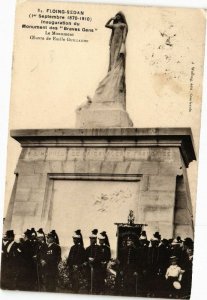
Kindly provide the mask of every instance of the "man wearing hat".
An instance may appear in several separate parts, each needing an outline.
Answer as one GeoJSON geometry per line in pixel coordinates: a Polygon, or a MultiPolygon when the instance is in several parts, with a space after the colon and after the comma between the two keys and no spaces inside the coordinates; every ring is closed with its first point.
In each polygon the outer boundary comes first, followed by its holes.
{"type": "Polygon", "coordinates": [[[41,262],[45,259],[45,257],[47,246],[45,238],[45,235],[42,229],[37,231],[36,241],[35,254],[33,257],[35,261],[36,266],[37,280],[38,291],[43,291],[44,289],[44,267],[43,267],[41,262]]]}
{"type": "Polygon", "coordinates": [[[1,286],[3,289],[7,289],[12,290],[16,289],[17,277],[18,272],[19,268],[18,269],[19,255],[20,251],[18,245],[14,240],[15,235],[14,234],[13,230],[9,230],[5,233],[4,237],[4,241],[7,241],[4,245],[2,249],[2,253],[1,278],[1,286]]]}
{"type": "Polygon", "coordinates": [[[138,284],[137,280],[138,272],[137,273],[138,263],[137,250],[131,237],[129,235],[126,240],[126,243],[122,249],[120,249],[120,254],[119,258],[120,264],[120,275],[122,276],[123,280],[124,291],[124,295],[129,296],[135,296],[137,293],[138,286],[136,285],[138,284]]]}
{"type": "Polygon", "coordinates": [[[140,236],[139,239],[139,243],[137,249],[137,257],[138,255],[137,262],[138,266],[139,282],[139,286],[141,291],[146,291],[147,287],[147,266],[148,250],[149,242],[147,239],[146,231],[143,231],[140,236]]]}
{"type": "Polygon", "coordinates": [[[148,289],[152,297],[153,296],[156,289],[159,279],[158,275],[159,273],[159,249],[160,239],[161,237],[159,233],[157,232],[156,232],[150,241],[148,252],[147,264],[148,264],[147,272],[148,276],[148,289]]]}
{"type": "Polygon", "coordinates": [[[32,234],[31,230],[27,229],[24,233],[22,242],[20,245],[21,252],[20,261],[20,266],[18,278],[18,289],[28,291],[32,291],[37,290],[37,276],[35,262],[34,258],[35,250],[33,242],[31,242],[31,234],[32,234]]]}
{"type": "Polygon", "coordinates": [[[82,234],[80,229],[79,229],[75,231],[75,234],[80,236],[80,244],[84,247],[83,239],[82,234]]]}
{"type": "Polygon", "coordinates": [[[105,232],[107,231],[103,231],[99,234],[102,235],[105,239],[105,244],[110,247],[110,245],[107,233],[105,232]]]}
{"type": "Polygon", "coordinates": [[[61,259],[61,249],[59,245],[55,243],[56,237],[52,232],[47,235],[47,244],[45,256],[41,261],[42,266],[44,271],[44,282],[45,290],[49,292],[54,292],[56,289],[57,284],[58,268],[59,263],[61,259]]]}
{"type": "Polygon", "coordinates": [[[86,252],[81,242],[81,236],[76,233],[77,232],[77,230],[73,236],[72,235],[74,244],[71,248],[67,259],[67,265],[69,270],[69,274],[72,282],[72,289],[74,293],[78,293],[80,288],[80,281],[84,265],[86,265],[86,252]]]}
{"type": "Polygon", "coordinates": [[[182,245],[175,237],[171,243],[170,252],[170,256],[176,256],[178,260],[178,262],[180,262],[182,254],[182,245]]]}
{"type": "Polygon", "coordinates": [[[182,287],[183,285],[183,294],[189,296],[191,291],[192,280],[192,276],[193,258],[193,247],[188,247],[186,250],[186,256],[184,260],[183,258],[182,264],[182,268],[185,272],[184,271],[182,282],[183,282],[182,287]]]}
{"type": "Polygon", "coordinates": [[[111,258],[111,253],[110,248],[105,242],[105,237],[101,234],[98,236],[100,248],[101,254],[101,268],[99,280],[99,290],[102,292],[104,292],[105,282],[107,274],[107,271],[106,273],[108,263],[111,258]]]}
{"type": "MultiPolygon", "coordinates": [[[[86,257],[88,265],[87,271],[88,285],[91,294],[94,293],[99,293],[100,289],[99,284],[99,279],[101,272],[101,250],[99,245],[97,245],[97,235],[93,233],[94,231],[93,229],[93,231],[89,237],[90,239],[90,246],[86,248],[86,257]]],[[[96,234],[98,232],[97,230],[96,234]]]]}
{"type": "Polygon", "coordinates": [[[54,238],[54,242],[59,245],[59,238],[56,232],[56,230],[52,230],[51,233],[52,234],[54,238]]]}

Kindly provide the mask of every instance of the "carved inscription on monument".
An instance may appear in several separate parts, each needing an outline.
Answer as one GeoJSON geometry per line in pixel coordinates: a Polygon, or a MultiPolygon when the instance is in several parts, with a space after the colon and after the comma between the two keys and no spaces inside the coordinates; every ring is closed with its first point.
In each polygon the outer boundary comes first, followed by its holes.
{"type": "Polygon", "coordinates": [[[46,148],[39,148],[41,147],[37,148],[29,149],[30,150],[26,153],[25,157],[25,160],[44,160],[46,155],[46,148]]]}
{"type": "Polygon", "coordinates": [[[174,154],[172,150],[173,149],[167,148],[160,148],[158,149],[154,148],[156,149],[151,149],[151,155],[150,153],[151,160],[160,161],[165,161],[172,162],[174,159],[174,154]]]}
{"type": "Polygon", "coordinates": [[[106,161],[123,161],[124,159],[124,150],[122,149],[109,149],[106,154],[106,161]]]}
{"type": "Polygon", "coordinates": [[[89,148],[88,150],[87,148],[86,155],[86,160],[97,160],[104,161],[105,157],[106,149],[104,148],[89,148]]]}
{"type": "Polygon", "coordinates": [[[149,157],[150,153],[148,148],[139,148],[135,149],[133,148],[129,148],[131,149],[126,149],[125,152],[125,160],[147,160],[149,157]]]}
{"type": "Polygon", "coordinates": [[[68,160],[84,160],[85,149],[81,148],[70,148],[68,151],[67,161],[68,160]]]}
{"type": "Polygon", "coordinates": [[[65,160],[66,158],[67,151],[66,148],[48,148],[47,153],[46,160],[65,160]]]}

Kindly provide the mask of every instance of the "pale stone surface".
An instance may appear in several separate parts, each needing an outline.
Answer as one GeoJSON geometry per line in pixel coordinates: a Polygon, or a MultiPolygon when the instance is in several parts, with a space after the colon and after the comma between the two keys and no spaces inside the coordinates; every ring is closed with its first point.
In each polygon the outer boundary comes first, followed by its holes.
{"type": "Polygon", "coordinates": [[[177,175],[181,175],[182,173],[182,165],[180,161],[180,163],[176,161],[176,163],[174,162],[171,163],[167,162],[160,162],[159,165],[159,174],[162,175],[168,175],[166,176],[172,175],[176,176],[177,175]]]}
{"type": "Polygon", "coordinates": [[[55,161],[50,161],[50,173],[63,173],[63,162],[61,161],[57,161],[53,160],[55,161]]]}
{"type": "Polygon", "coordinates": [[[36,213],[37,208],[38,204],[35,202],[23,202],[25,201],[21,202],[19,201],[14,204],[14,209],[13,214],[17,216],[34,216],[36,213]]]}
{"type": "Polygon", "coordinates": [[[29,150],[26,154],[24,159],[26,160],[33,161],[40,160],[44,160],[46,156],[46,150],[48,149],[40,147],[38,148],[33,148],[29,149],[29,150]]]}
{"type": "Polygon", "coordinates": [[[149,190],[170,191],[174,191],[175,193],[175,183],[176,179],[175,176],[153,176],[155,175],[151,176],[150,175],[149,190]]]}
{"type": "Polygon", "coordinates": [[[102,162],[98,160],[99,161],[89,161],[89,171],[92,173],[101,173],[102,162]]]}
{"type": "Polygon", "coordinates": [[[87,149],[83,148],[70,148],[68,151],[67,160],[83,160],[84,158],[85,150],[87,149]]]}
{"type": "Polygon", "coordinates": [[[18,186],[22,188],[31,188],[29,187],[37,188],[39,187],[40,179],[40,175],[19,175],[18,180],[18,186]]]}
{"type": "Polygon", "coordinates": [[[68,161],[64,163],[63,166],[63,172],[66,173],[74,173],[75,171],[75,162],[73,161],[68,161]]]}
{"type": "MultiPolygon", "coordinates": [[[[37,226],[51,229],[52,212],[54,192],[54,184],[62,178],[68,182],[84,182],[87,189],[87,183],[93,180],[93,184],[97,185],[104,180],[108,181],[119,182],[125,186],[132,181],[138,186],[134,198],[134,210],[138,222],[148,224],[146,228],[148,235],[158,231],[166,237],[172,237],[173,232],[179,232],[182,237],[188,232],[192,235],[192,229],[190,207],[190,196],[188,192],[187,176],[185,169],[188,164],[194,157],[193,146],[188,146],[191,140],[189,130],[179,129],[173,130],[165,129],[107,128],[103,129],[40,130],[22,131],[18,132],[20,140],[24,145],[16,170],[18,176],[17,187],[14,191],[9,208],[8,219],[5,223],[8,228],[16,228],[22,232],[25,228],[37,226]],[[183,144],[181,137],[183,133],[183,144]]],[[[125,192],[123,196],[123,202],[129,195],[125,192]]],[[[92,209],[86,204],[85,210],[92,209]]],[[[108,211],[112,209],[109,201],[108,211]]]]}
{"type": "Polygon", "coordinates": [[[23,175],[31,175],[35,173],[35,169],[34,168],[35,164],[33,162],[29,161],[28,162],[21,160],[19,160],[17,166],[15,170],[15,173],[21,173],[23,175]]]}
{"type": "Polygon", "coordinates": [[[31,189],[29,188],[24,188],[18,187],[16,191],[16,199],[17,203],[19,201],[28,201],[31,193],[31,189]]]}
{"type": "Polygon", "coordinates": [[[106,153],[106,149],[104,148],[88,148],[90,149],[86,149],[85,158],[87,160],[93,160],[104,161],[105,159],[106,153]]]}
{"type": "Polygon", "coordinates": [[[127,172],[129,174],[139,174],[140,172],[140,168],[141,162],[136,162],[138,161],[134,162],[135,161],[131,162],[130,161],[130,165],[127,172]]]}
{"type": "Polygon", "coordinates": [[[29,200],[29,201],[34,202],[38,202],[42,203],[44,201],[45,189],[32,189],[31,196],[29,200]]]}
{"type": "Polygon", "coordinates": [[[114,168],[114,173],[119,174],[127,174],[128,172],[128,171],[130,164],[129,162],[118,162],[116,165],[115,170],[114,168]]]}
{"type": "Polygon", "coordinates": [[[161,209],[154,207],[146,206],[144,212],[146,225],[147,224],[151,222],[159,220],[159,222],[167,222],[170,224],[172,224],[173,220],[173,208],[166,208],[166,207],[161,209]]]}
{"type": "Polygon", "coordinates": [[[12,219],[11,221],[10,228],[14,228],[15,229],[15,233],[18,234],[22,234],[24,226],[24,217],[22,217],[26,214],[24,213],[21,215],[17,215],[13,213],[12,219]]]}
{"type": "Polygon", "coordinates": [[[194,233],[193,232],[193,228],[191,224],[191,226],[187,225],[176,225],[174,233],[175,236],[182,236],[183,239],[187,237],[193,237],[194,233]]]}
{"type": "Polygon", "coordinates": [[[46,158],[46,160],[66,160],[67,152],[66,148],[48,148],[46,158]]]}
{"type": "Polygon", "coordinates": [[[189,214],[186,209],[182,209],[180,208],[176,210],[175,213],[175,224],[179,224],[186,225],[190,224],[191,220],[189,214]]]}
{"type": "Polygon", "coordinates": [[[124,149],[116,148],[111,148],[113,149],[108,149],[108,152],[107,150],[105,160],[108,161],[123,161],[124,159],[124,149]]]}
{"type": "Polygon", "coordinates": [[[127,112],[123,110],[100,110],[88,109],[84,109],[80,111],[76,111],[76,128],[101,128],[116,127],[114,128],[121,127],[130,127],[134,126],[127,112]]]}
{"type": "Polygon", "coordinates": [[[114,173],[115,168],[116,164],[113,162],[103,162],[101,170],[101,173],[112,174],[114,173]]]}
{"type": "Polygon", "coordinates": [[[158,174],[159,168],[159,166],[158,162],[150,162],[146,161],[148,162],[141,162],[139,169],[139,173],[149,175],[154,175],[158,174]]]}
{"type": "Polygon", "coordinates": [[[48,161],[37,161],[36,163],[35,161],[34,168],[34,173],[36,174],[40,174],[49,173],[51,169],[50,166],[50,162],[48,161]]]}
{"type": "Polygon", "coordinates": [[[147,191],[149,186],[149,176],[145,175],[142,177],[141,184],[141,191],[147,191]]]}

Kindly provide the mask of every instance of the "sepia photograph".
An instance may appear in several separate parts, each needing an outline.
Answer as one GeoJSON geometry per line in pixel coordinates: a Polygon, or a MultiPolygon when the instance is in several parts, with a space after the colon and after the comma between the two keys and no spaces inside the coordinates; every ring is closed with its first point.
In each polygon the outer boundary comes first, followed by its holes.
{"type": "Polygon", "coordinates": [[[191,295],[196,215],[196,201],[204,64],[206,13],[204,9],[198,8],[165,7],[74,2],[30,0],[24,1],[17,0],[16,4],[14,34],[10,110],[9,115],[6,182],[4,202],[0,285],[2,290],[65,293],[91,295],[126,296],[156,298],[189,299],[191,295]]]}

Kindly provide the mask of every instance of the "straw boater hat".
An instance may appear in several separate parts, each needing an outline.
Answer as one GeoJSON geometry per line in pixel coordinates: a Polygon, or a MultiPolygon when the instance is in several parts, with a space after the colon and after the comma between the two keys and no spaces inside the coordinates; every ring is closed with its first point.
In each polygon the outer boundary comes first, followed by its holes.
{"type": "Polygon", "coordinates": [[[173,286],[176,290],[180,290],[181,289],[181,285],[179,281],[175,281],[173,282],[173,286]]]}

